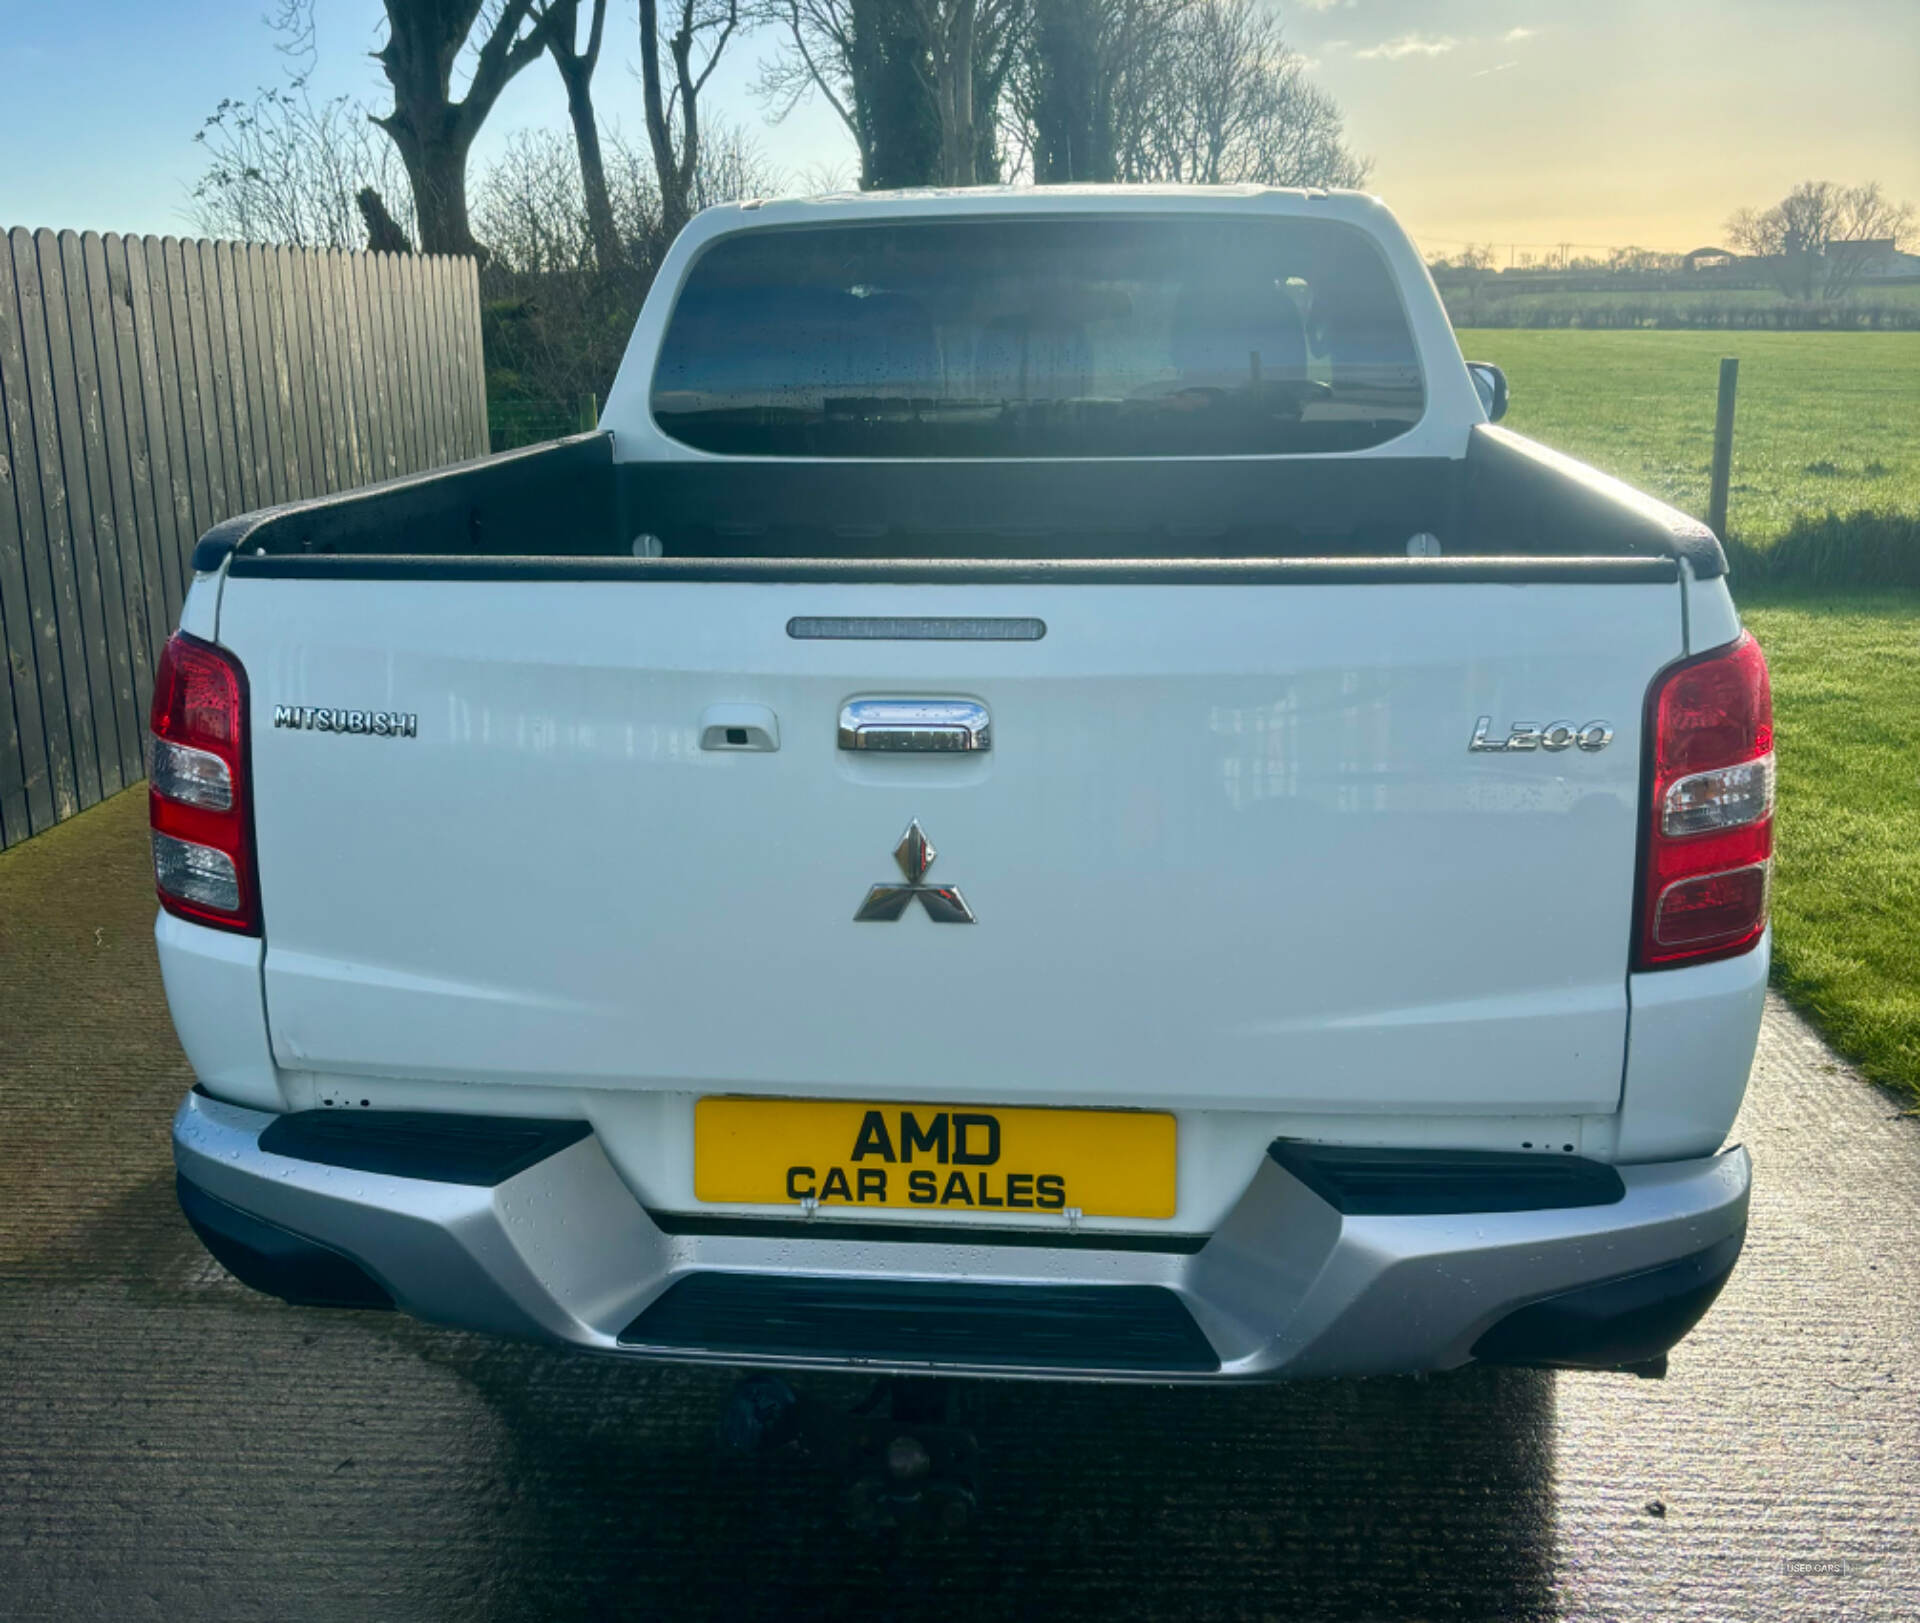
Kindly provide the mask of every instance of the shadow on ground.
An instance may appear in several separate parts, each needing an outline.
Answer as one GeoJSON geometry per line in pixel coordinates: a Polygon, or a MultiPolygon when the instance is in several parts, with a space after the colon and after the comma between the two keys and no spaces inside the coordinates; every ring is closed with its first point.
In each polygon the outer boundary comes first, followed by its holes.
{"type": "Polygon", "coordinates": [[[833,1482],[805,1463],[730,1461],[709,1446],[709,1421],[725,1383],[676,1377],[636,1382],[584,1360],[559,1363],[501,1353],[477,1358],[461,1371],[499,1417],[510,1547],[545,1558],[502,1564],[490,1581],[499,1616],[556,1608],[567,1615],[752,1615],[794,1617],[1273,1615],[1319,1617],[1545,1616],[1551,1607],[1551,1383],[1544,1375],[1474,1373],[1429,1382],[1339,1382],[1241,1392],[990,1386],[968,1392],[985,1452],[987,1499],[979,1524],[960,1536],[913,1535],[899,1542],[846,1532],[833,1482]]]}

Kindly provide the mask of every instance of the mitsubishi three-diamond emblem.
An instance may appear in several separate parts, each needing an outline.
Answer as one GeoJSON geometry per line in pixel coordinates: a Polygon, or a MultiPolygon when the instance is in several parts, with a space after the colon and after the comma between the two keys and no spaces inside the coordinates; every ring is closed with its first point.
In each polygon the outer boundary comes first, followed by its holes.
{"type": "Polygon", "coordinates": [[[922,880],[938,854],[916,819],[902,836],[893,853],[907,884],[873,884],[855,916],[856,922],[890,922],[899,920],[917,898],[930,919],[937,923],[975,923],[975,917],[960,891],[956,887],[926,885],[922,880]]]}

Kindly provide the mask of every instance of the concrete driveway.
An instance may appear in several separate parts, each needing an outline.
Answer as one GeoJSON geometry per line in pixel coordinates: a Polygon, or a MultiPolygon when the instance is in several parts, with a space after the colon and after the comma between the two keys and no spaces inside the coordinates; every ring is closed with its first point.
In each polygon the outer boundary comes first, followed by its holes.
{"type": "Polygon", "coordinates": [[[7,1618],[1015,1617],[1033,1619],[1229,1616],[1312,1619],[1920,1618],[1920,1125],[1851,1073],[1784,1007],[1772,1007],[1740,1133],[1759,1169],[1749,1247],[1729,1289],[1660,1384],[1622,1377],[1493,1372],[1226,1391],[985,1385],[970,1392],[990,1470],[985,1514],[963,1535],[891,1543],[844,1528],[833,1484],[817,1472],[720,1459],[709,1442],[729,1377],[633,1366],[440,1332],[391,1315],[294,1310],[243,1290],[204,1255],[174,1207],[166,1124],[190,1077],[167,1024],[151,940],[143,791],[127,794],[0,859],[0,1613],[7,1618]]]}

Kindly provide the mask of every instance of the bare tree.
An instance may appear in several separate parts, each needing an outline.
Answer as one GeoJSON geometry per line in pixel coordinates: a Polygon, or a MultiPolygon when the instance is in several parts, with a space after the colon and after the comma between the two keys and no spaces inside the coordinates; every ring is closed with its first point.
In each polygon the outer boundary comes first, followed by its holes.
{"type": "Polygon", "coordinates": [[[964,185],[997,178],[1001,104],[1024,29],[1029,0],[755,0],[753,19],[777,26],[787,37],[787,48],[763,66],[757,88],[777,121],[815,92],[824,98],[852,135],[860,156],[861,185],[869,189],[942,183],[964,185]]]}
{"type": "Polygon", "coordinates": [[[787,49],[763,64],[757,89],[777,122],[817,91],[852,134],[859,155],[861,188],[883,189],[930,184],[940,178],[943,142],[920,63],[925,45],[908,7],[895,0],[756,0],[755,19],[774,25],[788,35],[787,49]]]}
{"type": "Polygon", "coordinates": [[[1032,0],[1007,0],[985,16],[976,36],[972,76],[973,111],[974,183],[981,184],[1006,178],[1007,169],[1001,138],[1010,87],[1027,40],[1032,20],[1032,0]]]}
{"type": "MultiPolygon", "coordinates": [[[[317,56],[311,0],[284,0],[266,20],[277,38],[275,48],[287,61],[286,83],[261,89],[250,101],[224,97],[193,138],[204,150],[208,164],[192,190],[192,215],[199,230],[218,237],[353,249],[374,244],[362,235],[361,193],[392,197],[403,220],[412,213],[408,186],[391,145],[370,128],[362,105],[345,95],[315,101],[309,81],[317,56]]],[[[404,238],[406,228],[382,205],[380,213],[404,238]]]]}
{"type": "MultiPolygon", "coordinates": [[[[601,276],[598,245],[588,211],[576,145],[555,129],[515,131],[499,156],[477,175],[472,189],[475,231],[490,247],[493,268],[515,274],[601,276]]],[[[664,231],[657,181],[649,149],[630,144],[616,127],[607,132],[604,143],[609,208],[617,238],[621,284],[633,283],[641,291],[671,238],[664,231]]],[[[782,190],[783,178],[744,129],[725,123],[709,126],[702,139],[700,167],[691,180],[689,195],[694,208],[782,190]]]]}
{"type": "Polygon", "coordinates": [[[646,122],[661,200],[662,226],[670,240],[691,216],[694,185],[700,163],[699,97],[740,24],[740,0],[678,0],[671,13],[675,27],[666,41],[673,65],[674,81],[670,90],[663,89],[660,47],[662,42],[658,0],[639,0],[642,88],[646,122]]]}
{"type": "Polygon", "coordinates": [[[583,190],[577,146],[558,130],[550,129],[518,130],[509,137],[499,155],[473,178],[471,203],[475,229],[490,249],[489,276],[498,271],[539,275],[597,271],[597,255],[583,190]]]}
{"type": "Polygon", "coordinates": [[[1916,217],[1914,205],[1893,203],[1875,181],[1849,188],[1830,182],[1807,181],[1794,188],[1787,197],[1766,210],[1741,209],[1726,222],[1730,242],[1745,253],[1760,260],[1781,291],[1791,298],[1838,298],[1850,290],[1873,261],[1870,245],[1899,247],[1914,232],[1916,217]]]}
{"type": "Polygon", "coordinates": [[[383,0],[389,25],[387,42],[375,53],[393,90],[394,110],[375,119],[397,146],[412,185],[423,251],[482,255],[470,228],[465,178],[471,145],[507,84],[545,52],[553,15],[536,9],[535,0],[383,0]],[[452,99],[454,64],[471,49],[472,63],[464,97],[452,99]]]}
{"type": "MultiPolygon", "coordinates": [[[[474,179],[474,227],[493,252],[483,276],[487,360],[497,428],[515,441],[567,431],[587,396],[604,398],[657,265],[667,246],[650,143],[626,141],[616,126],[602,135],[610,204],[622,246],[622,259],[614,274],[602,273],[587,216],[576,145],[559,129],[520,131],[474,179]]],[[[700,166],[689,186],[697,207],[780,189],[780,180],[748,134],[734,126],[709,122],[702,133],[700,166]]]]}
{"type": "Polygon", "coordinates": [[[1039,183],[1115,181],[1120,178],[1121,131],[1137,129],[1158,78],[1164,71],[1173,31],[1193,0],[1033,0],[1030,25],[1009,87],[1013,146],[1030,154],[1033,179],[1039,183]]]}
{"type": "Polygon", "coordinates": [[[914,25],[919,46],[915,59],[924,90],[932,104],[940,133],[940,181],[951,186],[973,185],[976,175],[974,72],[981,35],[1003,22],[1011,0],[903,0],[903,9],[914,25]]]}
{"type": "Polygon", "coordinates": [[[789,182],[783,171],[769,159],[751,134],[740,125],[729,123],[710,126],[702,139],[700,162],[693,180],[690,200],[695,211],[723,203],[778,194],[788,189],[789,182]]]}
{"type": "Polygon", "coordinates": [[[969,184],[991,177],[1002,167],[994,142],[1038,180],[1238,181],[1321,186],[1362,184],[1371,166],[1348,149],[1338,107],[1307,79],[1304,61],[1285,46],[1278,24],[1258,0],[758,0],[755,16],[779,24],[789,44],[763,71],[758,88],[777,119],[814,92],[822,95],[856,139],[865,186],[925,183],[969,184]]]}
{"type": "Polygon", "coordinates": [[[845,160],[828,158],[813,161],[784,177],[784,188],[789,196],[818,197],[848,193],[858,188],[858,177],[849,169],[845,160]]]}
{"type": "Polygon", "coordinates": [[[583,47],[578,40],[580,0],[549,0],[547,7],[547,48],[565,86],[576,148],[584,206],[600,271],[611,274],[622,258],[620,238],[614,219],[597,119],[592,98],[592,80],[602,48],[608,0],[592,0],[587,41],[583,47]]]}
{"type": "Polygon", "coordinates": [[[1023,35],[1004,115],[1016,132],[1008,144],[1030,154],[1035,181],[1254,181],[1272,184],[1334,186],[1363,184],[1371,166],[1347,149],[1339,109],[1306,76],[1306,63],[1287,47],[1276,19],[1258,0],[1032,0],[1031,21],[1023,35]]]}
{"type": "Polygon", "coordinates": [[[998,109],[1027,20],[1028,0],[892,0],[909,47],[905,54],[911,63],[938,134],[938,168],[934,178],[944,185],[967,186],[997,178],[995,147],[998,109]]]}
{"type": "Polygon", "coordinates": [[[1364,183],[1372,166],[1346,148],[1342,117],[1333,101],[1307,79],[1304,61],[1285,45],[1277,20],[1250,0],[1194,0],[1177,17],[1160,51],[1161,66],[1137,119],[1122,127],[1121,174],[1126,180],[1210,183],[1248,181],[1274,185],[1356,186],[1364,183]]]}
{"type": "Polygon", "coordinates": [[[1467,243],[1458,253],[1430,256],[1427,261],[1430,269],[1436,273],[1445,271],[1478,273],[1490,270],[1494,263],[1495,255],[1492,245],[1478,245],[1467,243]]]}
{"type": "Polygon", "coordinates": [[[854,20],[851,0],[757,0],[749,21],[778,29],[787,36],[785,49],[763,61],[753,89],[769,110],[771,121],[780,122],[815,93],[819,93],[856,142],[864,174],[868,160],[866,133],[854,109],[852,77],[854,20]]]}
{"type": "Polygon", "coordinates": [[[356,249],[366,244],[357,195],[369,188],[390,199],[403,214],[410,212],[407,181],[389,144],[369,127],[363,107],[346,95],[315,101],[303,76],[282,87],[263,88],[250,102],[224,97],[193,138],[204,148],[208,164],[193,188],[191,213],[198,229],[209,235],[244,240],[356,249]]]}
{"type": "Polygon", "coordinates": [[[1576,259],[1571,262],[1574,268],[1596,268],[1618,273],[1644,273],[1677,271],[1683,267],[1683,256],[1674,253],[1649,249],[1635,245],[1609,249],[1604,259],[1576,259]]]}

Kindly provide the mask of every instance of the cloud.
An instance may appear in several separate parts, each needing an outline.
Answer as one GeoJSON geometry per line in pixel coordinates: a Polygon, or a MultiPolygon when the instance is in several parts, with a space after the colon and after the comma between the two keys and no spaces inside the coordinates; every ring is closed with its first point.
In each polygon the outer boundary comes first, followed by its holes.
{"type": "Polygon", "coordinates": [[[1473,77],[1482,77],[1516,68],[1520,64],[1516,61],[1509,60],[1478,71],[1469,76],[1473,77]]]}
{"type": "Polygon", "coordinates": [[[1538,30],[1524,26],[1518,26],[1511,29],[1502,37],[1504,42],[1515,43],[1534,37],[1538,30]]]}
{"type": "Polygon", "coordinates": [[[1355,4],[1355,0],[1297,0],[1304,10],[1316,12],[1325,12],[1342,7],[1350,7],[1355,4]]]}
{"type": "Polygon", "coordinates": [[[1415,32],[1402,35],[1356,52],[1356,58],[1364,60],[1376,59],[1397,60],[1415,56],[1436,57],[1452,51],[1459,42],[1451,36],[1431,38],[1415,32]]]}

